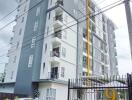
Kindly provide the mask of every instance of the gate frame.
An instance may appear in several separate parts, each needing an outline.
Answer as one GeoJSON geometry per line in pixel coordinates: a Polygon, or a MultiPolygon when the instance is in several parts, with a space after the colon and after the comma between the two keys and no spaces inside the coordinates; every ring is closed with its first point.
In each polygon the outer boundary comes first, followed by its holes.
{"type": "MultiPolygon", "coordinates": [[[[93,87],[91,86],[91,87],[83,87],[78,85],[76,87],[72,87],[71,84],[73,82],[71,81],[72,79],[70,79],[68,80],[68,100],[70,100],[70,91],[71,89],[73,90],[73,89],[82,89],[83,91],[84,89],[95,89],[95,88],[104,88],[105,89],[105,88],[109,88],[110,89],[110,88],[113,89],[114,88],[118,89],[119,87],[120,89],[127,89],[128,90],[128,98],[129,100],[132,100],[132,74],[127,74],[127,76],[125,80],[126,83],[125,84],[126,84],[126,86],[120,86],[118,87],[119,86],[115,87],[113,86],[113,87],[93,87]]],[[[75,80],[80,80],[80,79],[75,79],[75,80]]],[[[122,78],[123,78],[123,77],[122,78]]],[[[123,80],[123,79],[122,80],[123,80]]],[[[73,84],[72,85],[73,85],[73,84]]]]}

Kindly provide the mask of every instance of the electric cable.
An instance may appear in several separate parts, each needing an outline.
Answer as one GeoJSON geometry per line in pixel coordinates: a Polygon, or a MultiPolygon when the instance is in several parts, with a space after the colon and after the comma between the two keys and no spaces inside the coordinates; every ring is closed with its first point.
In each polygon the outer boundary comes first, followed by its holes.
{"type": "MultiPolygon", "coordinates": [[[[92,17],[96,16],[104,12],[117,6],[122,4],[124,2],[120,3],[114,6],[104,10],[105,11],[102,11],[91,16],[92,17]]],[[[75,26],[73,25],[77,25],[78,24],[76,23],[72,25],[67,27],[68,28],[62,29],[64,30],[69,28],[70,27],[75,26]]],[[[47,37],[43,37],[41,38],[37,41],[35,42],[37,42],[47,37]]],[[[80,23],[86,20],[85,18],[84,20],[83,20],[77,23],[79,23],[80,23]]],[[[26,45],[31,45],[29,44],[27,44],[24,46],[22,47],[28,46],[26,45]]],[[[53,33],[54,34],[49,34],[51,35],[55,34],[53,33]]],[[[1,57],[1,56],[0,55],[0,57],[1,57]]]]}

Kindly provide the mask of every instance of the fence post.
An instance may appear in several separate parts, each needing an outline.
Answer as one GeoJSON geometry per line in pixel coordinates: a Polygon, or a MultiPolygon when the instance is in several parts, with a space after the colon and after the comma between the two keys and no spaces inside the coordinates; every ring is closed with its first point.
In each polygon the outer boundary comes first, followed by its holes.
{"type": "Polygon", "coordinates": [[[128,89],[128,96],[129,100],[132,100],[132,94],[131,96],[132,92],[132,75],[128,74],[127,73],[127,77],[128,89]]]}
{"type": "Polygon", "coordinates": [[[68,100],[70,100],[70,78],[68,81],[68,100]]]}

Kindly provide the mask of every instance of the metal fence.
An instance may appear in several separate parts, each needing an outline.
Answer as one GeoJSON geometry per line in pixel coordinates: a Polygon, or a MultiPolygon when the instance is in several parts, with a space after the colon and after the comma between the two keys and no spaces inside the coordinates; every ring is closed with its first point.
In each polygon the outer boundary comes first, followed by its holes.
{"type": "Polygon", "coordinates": [[[70,79],[68,83],[68,100],[132,100],[132,75],[128,74],[127,76],[121,76],[105,77],[83,77],[79,79],[70,79]]]}

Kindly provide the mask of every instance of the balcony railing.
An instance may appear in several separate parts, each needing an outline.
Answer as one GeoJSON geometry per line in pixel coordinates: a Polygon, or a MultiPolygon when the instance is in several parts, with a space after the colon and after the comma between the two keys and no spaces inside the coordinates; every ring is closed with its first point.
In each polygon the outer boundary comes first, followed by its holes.
{"type": "Polygon", "coordinates": [[[47,78],[52,79],[58,79],[59,77],[59,73],[51,72],[49,72],[48,75],[49,77],[47,78]]]}
{"type": "Polygon", "coordinates": [[[63,7],[63,0],[57,0],[56,5],[62,5],[63,7]]]}
{"type": "Polygon", "coordinates": [[[51,57],[60,57],[60,52],[58,51],[52,51],[51,53],[51,57]]]}
{"type": "Polygon", "coordinates": [[[58,20],[62,22],[63,20],[63,19],[62,15],[56,15],[55,17],[55,21],[58,20]]]}
{"type": "Polygon", "coordinates": [[[56,32],[55,31],[54,37],[57,37],[61,39],[62,37],[62,31],[61,30],[56,32]]]}

